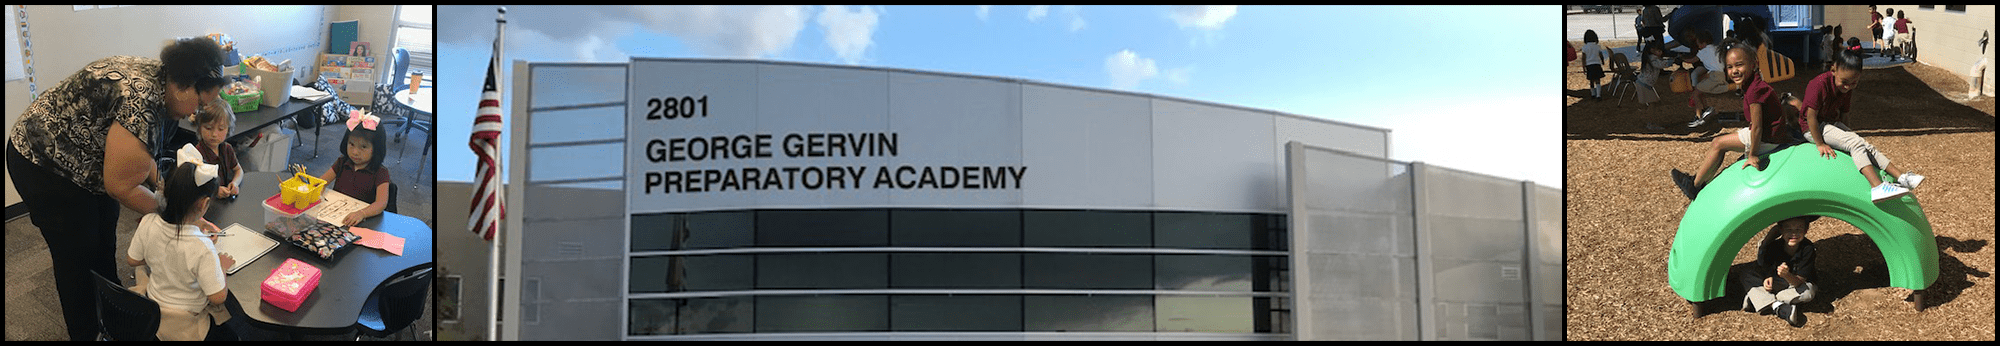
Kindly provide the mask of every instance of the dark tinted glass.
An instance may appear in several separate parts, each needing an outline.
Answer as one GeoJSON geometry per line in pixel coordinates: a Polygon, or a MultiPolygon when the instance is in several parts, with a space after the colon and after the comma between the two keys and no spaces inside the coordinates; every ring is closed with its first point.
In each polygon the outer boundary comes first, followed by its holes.
{"type": "Polygon", "coordinates": [[[1013,295],[965,295],[953,296],[931,295],[891,296],[891,318],[893,330],[918,332],[935,331],[1019,331],[1022,327],[1022,297],[1013,295]]]}
{"type": "Polygon", "coordinates": [[[630,246],[632,251],[655,251],[672,249],[675,235],[675,225],[679,214],[646,214],[631,216],[629,228],[631,236],[630,246]]]}
{"type": "Polygon", "coordinates": [[[629,286],[632,293],[647,293],[728,290],[743,290],[752,288],[752,257],[748,255],[713,255],[709,256],[665,256],[633,258],[630,267],[629,286]]]}
{"type": "Polygon", "coordinates": [[[1253,265],[1256,259],[1251,256],[1223,255],[1154,255],[1156,289],[1165,290],[1210,291],[1252,291],[1258,278],[1263,275],[1255,275],[1253,265]]]}
{"type": "Polygon", "coordinates": [[[645,300],[630,300],[628,308],[629,316],[628,321],[628,335],[671,335],[677,333],[677,309],[681,300],[647,299],[645,300]]]}
{"type": "Polygon", "coordinates": [[[1024,255],[1024,287],[1038,289],[1154,289],[1151,255],[1101,254],[1053,254],[1031,253],[1024,255]]]}
{"type": "Polygon", "coordinates": [[[1024,237],[1023,246],[1034,247],[1147,247],[1152,245],[1151,216],[1146,212],[1079,211],[1031,210],[1024,212],[1024,237]]]}
{"type": "Polygon", "coordinates": [[[755,305],[752,297],[720,297],[716,298],[697,298],[680,300],[677,317],[679,334],[742,333],[752,332],[755,313],[755,305]]]}
{"type": "Polygon", "coordinates": [[[1154,213],[1155,247],[1167,248],[1222,249],[1272,249],[1269,232],[1265,230],[1267,217],[1254,214],[1230,214],[1171,212],[1154,213]]]}
{"type": "Polygon", "coordinates": [[[1021,212],[1016,210],[891,210],[892,242],[894,246],[926,246],[1007,247],[1019,246],[1021,242],[1021,212]]]}
{"type": "Polygon", "coordinates": [[[759,246],[835,247],[844,246],[883,246],[888,244],[888,211],[877,210],[769,210],[757,212],[756,222],[757,228],[756,241],[759,246]]]}
{"type": "Polygon", "coordinates": [[[1152,296],[1099,295],[1095,296],[1072,295],[1040,296],[1023,296],[1024,326],[1026,331],[1037,332],[1150,332],[1154,330],[1155,315],[1152,296]]]}
{"type": "Polygon", "coordinates": [[[632,251],[654,251],[744,247],[753,245],[752,239],[754,228],[754,211],[725,211],[681,214],[650,214],[633,216],[631,222],[632,251]]]}
{"type": "Polygon", "coordinates": [[[766,296],[757,298],[757,333],[798,332],[879,332],[889,330],[888,296],[879,295],[835,295],[831,296],[766,296]]]}
{"type": "Polygon", "coordinates": [[[965,288],[988,289],[1020,288],[1022,283],[1021,274],[1021,254],[1010,253],[891,253],[891,269],[892,288],[965,288]]]}
{"type": "Polygon", "coordinates": [[[767,254],[757,255],[756,272],[757,288],[764,289],[866,289],[887,287],[888,254],[878,253],[813,253],[809,254],[767,254]]]}

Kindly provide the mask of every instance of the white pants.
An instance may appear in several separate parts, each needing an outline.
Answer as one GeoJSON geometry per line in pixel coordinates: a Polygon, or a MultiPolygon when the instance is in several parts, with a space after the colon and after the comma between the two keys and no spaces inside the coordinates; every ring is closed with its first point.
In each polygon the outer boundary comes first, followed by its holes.
{"type": "MultiPolygon", "coordinates": [[[[1865,140],[1853,132],[1842,122],[1835,122],[1831,123],[1822,123],[1820,133],[1826,139],[1820,141],[1835,149],[1850,154],[1858,170],[1872,165],[1879,169],[1887,167],[1890,163],[1889,159],[1865,140]]],[[[1805,133],[1809,140],[1813,140],[1811,130],[1805,133]]]]}

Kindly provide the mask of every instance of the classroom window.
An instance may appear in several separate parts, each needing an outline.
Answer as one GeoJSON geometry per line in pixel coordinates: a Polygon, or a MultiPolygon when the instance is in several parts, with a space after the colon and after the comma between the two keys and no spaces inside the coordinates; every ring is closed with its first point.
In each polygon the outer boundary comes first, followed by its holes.
{"type": "MultiPolygon", "coordinates": [[[[411,73],[423,73],[429,76],[434,76],[433,14],[433,7],[429,5],[403,5],[398,6],[393,35],[396,47],[404,48],[409,51],[411,60],[409,68],[411,73]]],[[[391,78],[407,78],[407,76],[391,76],[391,78]]]]}

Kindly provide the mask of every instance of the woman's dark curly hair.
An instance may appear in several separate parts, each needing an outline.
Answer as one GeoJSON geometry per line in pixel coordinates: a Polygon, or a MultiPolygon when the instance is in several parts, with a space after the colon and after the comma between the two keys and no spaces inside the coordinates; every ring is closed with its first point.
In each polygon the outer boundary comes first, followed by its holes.
{"type": "Polygon", "coordinates": [[[183,38],[163,48],[160,55],[162,63],[161,73],[168,82],[181,86],[192,87],[198,90],[213,90],[227,85],[228,80],[221,75],[221,68],[225,63],[224,53],[221,47],[208,37],[183,38]]]}

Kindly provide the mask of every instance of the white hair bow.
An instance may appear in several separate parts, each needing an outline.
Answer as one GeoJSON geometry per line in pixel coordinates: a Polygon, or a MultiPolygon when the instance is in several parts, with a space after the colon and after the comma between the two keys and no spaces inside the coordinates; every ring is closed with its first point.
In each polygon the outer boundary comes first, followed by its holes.
{"type": "Polygon", "coordinates": [[[218,175],[219,166],[214,164],[208,164],[203,161],[202,156],[194,144],[188,144],[176,151],[177,160],[177,164],[192,163],[196,164],[195,169],[195,173],[193,182],[197,185],[205,184],[216,179],[218,175]]]}

